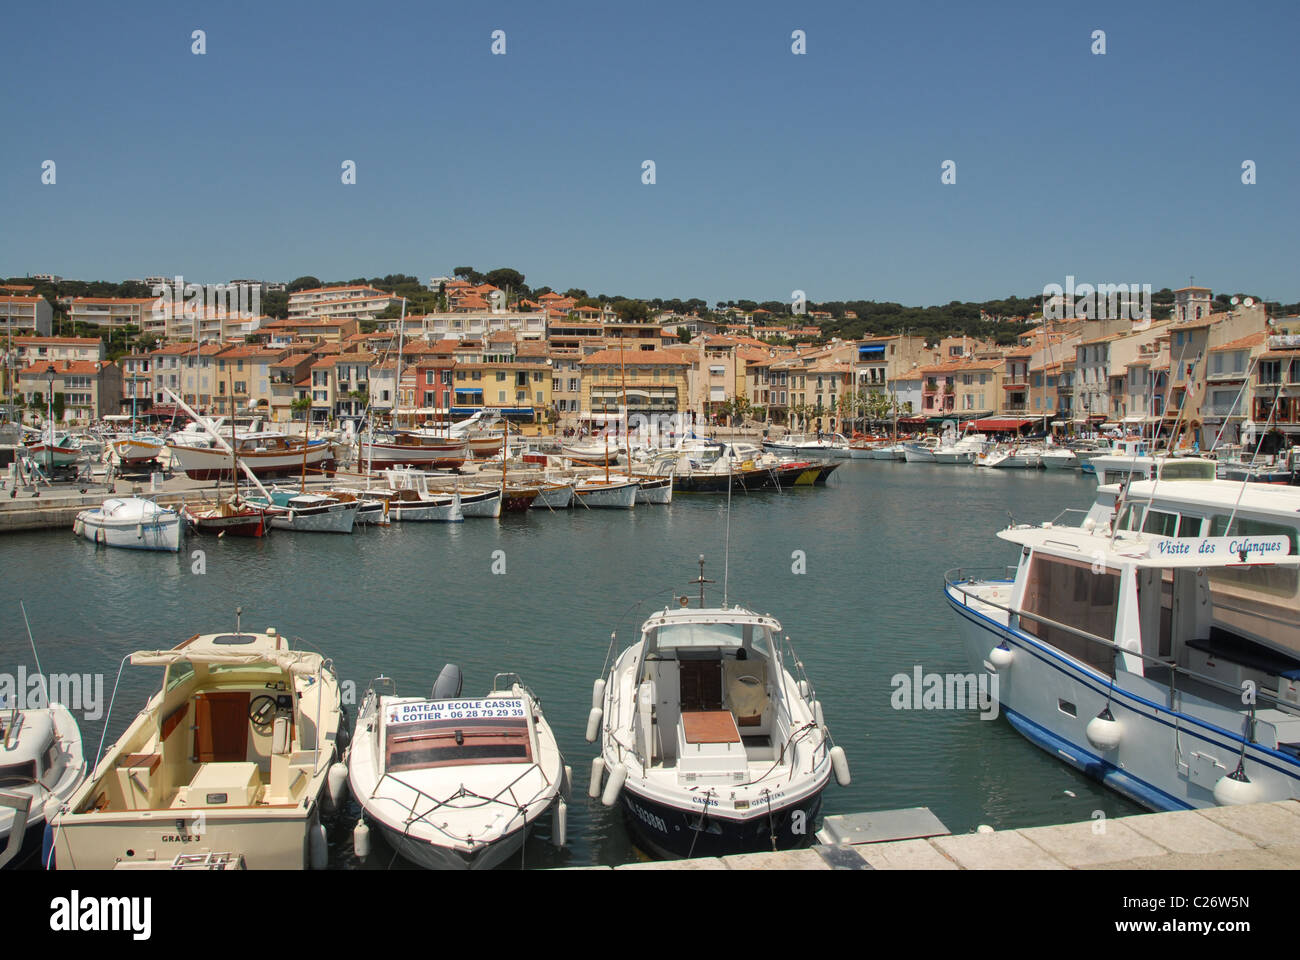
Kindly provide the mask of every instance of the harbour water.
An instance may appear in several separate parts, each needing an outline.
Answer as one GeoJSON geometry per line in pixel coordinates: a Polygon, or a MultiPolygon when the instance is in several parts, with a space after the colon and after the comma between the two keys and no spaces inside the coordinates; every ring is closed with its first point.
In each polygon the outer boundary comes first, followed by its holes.
{"type": "MultiPolygon", "coordinates": [[[[25,601],[45,672],[101,674],[107,702],[122,658],[135,649],[169,647],[195,633],[234,628],[237,606],[245,628],[274,627],[332,656],[340,679],[359,701],[370,678],[382,673],[395,678],[399,694],[427,693],[444,662],[458,662],[465,672],[465,695],[486,693],[497,671],[516,671],[540,697],[575,777],[565,851],[552,848],[544,826],[524,849],[525,867],[623,863],[636,857],[618,814],[585,797],[593,746],[582,739],[594,680],[602,672],[613,631],[627,644],[649,611],[696,592],[697,557],[706,555],[710,601],[722,599],[726,496],[678,495],[672,504],[625,511],[545,511],[452,525],[413,524],[361,529],[351,537],[277,534],[265,540],[189,538],[178,555],[100,549],[65,532],[9,535],[0,540],[6,589],[0,607],[0,672],[34,671],[18,601],[25,601]]],[[[891,677],[968,672],[941,589],[944,569],[1014,563],[1016,550],[993,536],[1008,520],[1039,521],[1090,503],[1096,480],[1070,472],[1010,471],[879,461],[846,461],[825,487],[736,496],[732,501],[727,599],[779,618],[817,688],[832,735],[847,750],[854,783],[826,789],[824,814],[926,805],[957,834],[982,825],[1017,828],[1132,814],[1140,809],[1037,750],[1001,720],[981,720],[976,710],[895,710],[891,677]]],[[[119,735],[161,680],[159,670],[126,667],[106,737],[119,735]]],[[[348,828],[330,836],[333,866],[356,868],[348,828]]],[[[95,756],[104,721],[81,719],[88,756],[95,756]]],[[[400,866],[380,839],[365,868],[400,866]]]]}

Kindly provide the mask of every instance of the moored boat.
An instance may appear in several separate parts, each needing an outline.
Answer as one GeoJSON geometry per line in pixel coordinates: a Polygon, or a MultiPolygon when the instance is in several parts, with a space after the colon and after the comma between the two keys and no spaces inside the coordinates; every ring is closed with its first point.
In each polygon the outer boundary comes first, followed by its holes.
{"type": "Polygon", "coordinates": [[[411,862],[430,869],[490,869],[518,854],[532,825],[554,809],[553,841],[563,846],[570,777],[556,741],[536,697],[515,674],[498,674],[489,693],[484,698],[462,698],[458,668],[445,668],[430,698],[396,696],[395,685],[385,677],[372,683],[361,706],[347,759],[350,789],[369,822],[377,826],[390,846],[411,862]],[[384,686],[393,691],[386,696],[378,691],[384,686]]]}
{"type": "Polygon", "coordinates": [[[177,552],[179,548],[181,517],[176,511],[163,507],[150,500],[136,497],[109,498],[100,507],[78,513],[74,521],[74,534],[96,543],[119,548],[177,552]]]}
{"type": "Polygon", "coordinates": [[[593,764],[591,792],[607,806],[622,805],[626,823],[640,848],[664,857],[704,857],[798,847],[810,843],[832,771],[842,785],[850,780],[843,748],[833,747],[820,706],[800,663],[782,642],[780,622],[738,606],[704,607],[702,559],[700,607],[671,606],[645,620],[638,640],[618,654],[608,674],[595,682],[586,739],[600,744],[600,756],[593,764]]]}
{"type": "Polygon", "coordinates": [[[7,705],[0,697],[0,867],[18,867],[27,864],[41,853],[47,823],[84,780],[87,767],[83,754],[81,734],[72,713],[61,704],[23,709],[7,705]]]}
{"type": "Polygon", "coordinates": [[[237,627],[234,633],[197,635],[168,650],[141,650],[129,655],[133,665],[166,667],[161,686],[71,797],[55,822],[54,841],[56,869],[111,869],[121,864],[172,860],[181,846],[242,855],[248,869],[296,869],[326,866],[328,847],[320,816],[342,717],[339,685],[330,662],[314,651],[293,650],[273,628],[263,633],[244,633],[237,627]]]}

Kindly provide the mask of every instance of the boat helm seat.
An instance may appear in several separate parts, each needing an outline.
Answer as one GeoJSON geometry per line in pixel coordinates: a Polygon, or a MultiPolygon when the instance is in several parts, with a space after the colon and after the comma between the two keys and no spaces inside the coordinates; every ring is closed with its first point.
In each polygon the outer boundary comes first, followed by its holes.
{"type": "Polygon", "coordinates": [[[770,701],[767,686],[767,665],[761,660],[724,660],[724,679],[728,705],[735,716],[738,725],[750,727],[760,726],[770,701]]]}

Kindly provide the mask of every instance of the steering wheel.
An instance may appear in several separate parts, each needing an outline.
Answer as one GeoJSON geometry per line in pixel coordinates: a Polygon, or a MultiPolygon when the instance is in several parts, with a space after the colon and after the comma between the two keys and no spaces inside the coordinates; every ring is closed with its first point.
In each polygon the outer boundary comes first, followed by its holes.
{"type": "Polygon", "coordinates": [[[277,707],[276,698],[268,695],[264,695],[254,698],[250,703],[249,718],[255,727],[262,728],[270,725],[273,720],[277,707]]]}

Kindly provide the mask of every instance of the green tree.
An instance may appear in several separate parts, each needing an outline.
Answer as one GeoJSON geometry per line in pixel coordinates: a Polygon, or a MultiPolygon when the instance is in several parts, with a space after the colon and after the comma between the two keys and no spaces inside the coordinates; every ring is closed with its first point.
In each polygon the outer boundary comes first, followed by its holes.
{"type": "Polygon", "coordinates": [[[620,299],[612,303],[612,308],[620,320],[624,322],[643,322],[648,320],[650,316],[650,310],[646,303],[638,300],[620,299]]]}
{"type": "Polygon", "coordinates": [[[62,392],[55,392],[52,405],[53,415],[56,421],[62,421],[65,413],[65,394],[62,392]]]}
{"type": "Polygon", "coordinates": [[[323,286],[322,282],[317,277],[311,276],[304,276],[297,278],[287,285],[287,293],[292,293],[307,289],[314,289],[323,286]]]}
{"type": "Polygon", "coordinates": [[[304,418],[306,413],[311,408],[311,402],[309,398],[305,397],[300,397],[291,402],[290,406],[295,420],[304,418]]]}

